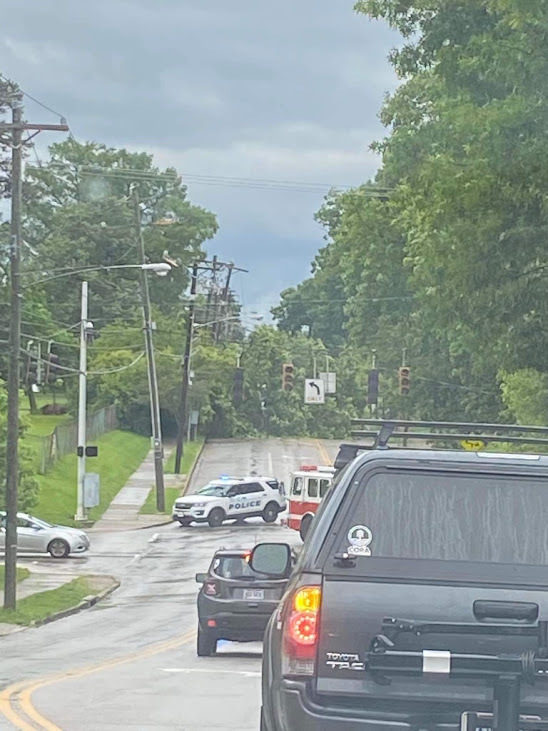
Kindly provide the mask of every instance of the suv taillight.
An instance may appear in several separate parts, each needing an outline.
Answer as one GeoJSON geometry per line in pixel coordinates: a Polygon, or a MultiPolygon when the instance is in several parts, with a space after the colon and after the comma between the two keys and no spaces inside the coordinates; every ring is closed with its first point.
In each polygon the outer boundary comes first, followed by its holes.
{"type": "Polygon", "coordinates": [[[314,674],[319,627],[319,613],[321,601],[321,586],[304,586],[298,588],[290,599],[290,604],[284,618],[283,625],[283,674],[289,676],[309,676],[314,674]]]}
{"type": "Polygon", "coordinates": [[[208,596],[218,596],[218,586],[216,581],[212,580],[207,580],[204,584],[204,594],[208,596]]]}

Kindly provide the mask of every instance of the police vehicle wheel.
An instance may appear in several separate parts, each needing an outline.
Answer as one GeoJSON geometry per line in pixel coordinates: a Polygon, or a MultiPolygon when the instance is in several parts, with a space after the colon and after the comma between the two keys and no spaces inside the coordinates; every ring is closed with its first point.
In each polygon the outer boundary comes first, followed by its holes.
{"type": "Polygon", "coordinates": [[[303,541],[304,542],[309,531],[311,526],[312,518],[309,516],[305,516],[301,522],[300,531],[299,529],[300,536],[303,541]]]}
{"type": "Polygon", "coordinates": [[[225,518],[225,512],[220,508],[214,508],[209,515],[208,522],[211,527],[219,527],[223,522],[225,518]]]}
{"type": "Polygon", "coordinates": [[[263,520],[267,523],[274,523],[278,515],[278,509],[275,503],[270,503],[265,506],[262,514],[263,520]]]}
{"type": "Polygon", "coordinates": [[[198,627],[197,640],[197,655],[201,657],[208,657],[213,655],[216,651],[217,640],[208,632],[202,631],[200,627],[198,627]]]}

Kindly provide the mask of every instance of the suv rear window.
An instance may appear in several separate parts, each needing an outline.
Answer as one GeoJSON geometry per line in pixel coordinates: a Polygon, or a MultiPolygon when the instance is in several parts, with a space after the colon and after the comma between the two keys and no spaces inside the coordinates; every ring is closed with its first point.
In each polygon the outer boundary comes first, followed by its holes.
{"type": "Polygon", "coordinates": [[[214,558],[211,569],[213,573],[222,578],[229,579],[240,580],[244,579],[249,580],[255,580],[262,579],[267,577],[252,570],[246,557],[242,556],[223,556],[214,558]]]}
{"type": "Polygon", "coordinates": [[[364,526],[371,531],[370,552],[373,557],[429,559],[515,564],[548,565],[548,536],[546,529],[548,510],[548,480],[518,477],[428,473],[406,473],[392,470],[363,478],[345,526],[341,531],[340,550],[345,551],[363,539],[364,532],[359,528],[364,526]]]}

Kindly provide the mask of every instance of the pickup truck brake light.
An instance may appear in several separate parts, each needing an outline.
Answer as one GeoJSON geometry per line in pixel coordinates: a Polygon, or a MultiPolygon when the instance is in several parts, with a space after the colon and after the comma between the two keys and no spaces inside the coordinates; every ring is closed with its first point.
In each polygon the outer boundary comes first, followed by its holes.
{"type": "Polygon", "coordinates": [[[288,605],[288,610],[283,623],[284,641],[284,675],[291,676],[310,676],[314,674],[317,646],[319,613],[321,602],[321,586],[304,586],[298,588],[292,596],[288,605]]]}

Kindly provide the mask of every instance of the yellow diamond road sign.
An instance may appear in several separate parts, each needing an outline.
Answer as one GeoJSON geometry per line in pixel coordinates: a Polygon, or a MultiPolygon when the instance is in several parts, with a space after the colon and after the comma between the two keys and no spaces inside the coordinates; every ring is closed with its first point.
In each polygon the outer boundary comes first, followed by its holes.
{"type": "Polygon", "coordinates": [[[480,451],[486,447],[486,442],[481,440],[467,439],[461,441],[461,445],[465,450],[472,451],[480,451]]]}

